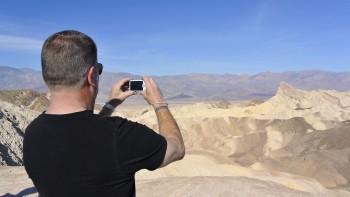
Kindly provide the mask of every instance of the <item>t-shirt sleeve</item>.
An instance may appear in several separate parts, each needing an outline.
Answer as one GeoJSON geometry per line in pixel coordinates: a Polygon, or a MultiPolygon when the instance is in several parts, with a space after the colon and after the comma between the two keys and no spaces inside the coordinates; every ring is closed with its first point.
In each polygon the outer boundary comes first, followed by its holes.
{"type": "Polygon", "coordinates": [[[118,131],[117,148],[120,159],[119,163],[121,167],[126,169],[131,172],[135,172],[141,169],[155,170],[160,166],[164,159],[167,147],[167,143],[165,138],[146,126],[132,121],[124,120],[122,124],[119,126],[118,131]]]}

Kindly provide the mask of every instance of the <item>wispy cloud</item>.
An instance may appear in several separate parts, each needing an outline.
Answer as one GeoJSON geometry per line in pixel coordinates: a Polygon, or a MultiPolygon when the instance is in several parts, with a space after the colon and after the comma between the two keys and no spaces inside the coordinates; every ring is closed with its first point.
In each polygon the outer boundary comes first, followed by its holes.
{"type": "MultiPolygon", "coordinates": [[[[10,22],[6,21],[1,21],[0,19],[0,33],[1,31],[3,35],[4,33],[11,34],[17,34],[21,32],[25,27],[24,25],[10,22]]],[[[4,20],[3,18],[2,20],[4,20]]]]}
{"type": "Polygon", "coordinates": [[[252,30],[259,32],[260,31],[263,29],[264,25],[267,21],[266,21],[268,17],[267,17],[270,10],[270,1],[267,0],[265,1],[260,2],[255,10],[255,14],[253,16],[252,26],[252,30]]]}
{"type": "Polygon", "coordinates": [[[40,51],[43,43],[43,41],[26,37],[16,36],[10,35],[6,35],[0,34],[0,49],[5,50],[28,52],[34,52],[36,53],[40,51]]]}

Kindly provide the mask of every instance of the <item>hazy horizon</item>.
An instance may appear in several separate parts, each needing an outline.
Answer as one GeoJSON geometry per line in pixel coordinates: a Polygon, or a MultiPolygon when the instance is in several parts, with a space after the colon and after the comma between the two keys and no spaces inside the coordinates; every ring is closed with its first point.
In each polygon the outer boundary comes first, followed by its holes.
{"type": "MultiPolygon", "coordinates": [[[[275,71],[263,71],[256,73],[249,73],[251,74],[245,73],[215,73],[195,72],[182,73],[168,74],[156,74],[144,75],[137,73],[132,73],[120,71],[103,71],[104,73],[119,74],[127,74],[139,76],[157,76],[162,77],[169,76],[188,75],[197,75],[195,74],[204,75],[236,75],[243,76],[247,75],[248,76],[252,76],[261,74],[266,73],[274,73],[278,74],[285,73],[291,73],[296,72],[294,73],[303,72],[320,72],[339,73],[349,73],[350,71],[334,71],[324,70],[320,70],[314,69],[316,70],[293,70],[279,71],[281,72],[275,71]]],[[[7,67],[13,69],[29,69],[37,72],[41,72],[43,70],[39,69],[27,67],[23,67],[17,68],[16,67],[0,65],[0,67],[7,67]]]]}

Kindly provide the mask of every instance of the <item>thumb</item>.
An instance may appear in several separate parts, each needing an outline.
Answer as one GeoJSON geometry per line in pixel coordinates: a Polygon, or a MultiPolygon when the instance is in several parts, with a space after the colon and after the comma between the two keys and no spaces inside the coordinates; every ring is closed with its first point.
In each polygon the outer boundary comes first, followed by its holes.
{"type": "Polygon", "coordinates": [[[123,92],[124,99],[125,98],[126,98],[136,94],[138,93],[135,91],[129,91],[131,90],[123,92]]]}

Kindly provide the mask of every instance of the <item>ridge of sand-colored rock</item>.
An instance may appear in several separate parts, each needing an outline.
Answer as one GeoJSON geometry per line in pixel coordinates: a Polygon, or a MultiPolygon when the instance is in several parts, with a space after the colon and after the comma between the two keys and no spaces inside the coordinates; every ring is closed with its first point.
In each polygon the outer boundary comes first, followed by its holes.
{"type": "Polygon", "coordinates": [[[34,118],[38,116],[38,113],[35,112],[23,107],[19,107],[13,104],[2,101],[0,101],[0,162],[0,166],[5,165],[11,165],[9,166],[18,165],[23,165],[22,155],[23,149],[22,151],[23,143],[24,131],[27,126],[34,118]]]}
{"type": "Polygon", "coordinates": [[[40,112],[45,111],[49,104],[49,96],[51,95],[47,94],[41,93],[30,90],[0,90],[0,100],[10,103],[11,103],[17,106],[20,106],[28,108],[28,109],[40,112]]]}
{"type": "Polygon", "coordinates": [[[350,99],[350,91],[346,92],[339,92],[332,90],[322,90],[306,91],[297,89],[286,83],[281,83],[281,84],[275,96],[263,103],[259,105],[246,108],[245,110],[251,114],[249,115],[259,116],[259,114],[261,118],[276,119],[276,118],[280,119],[284,118],[285,119],[293,117],[300,117],[316,113],[320,113],[320,115],[330,120],[336,120],[338,116],[344,115],[346,116],[341,118],[349,119],[350,99]],[[338,114],[340,112],[347,112],[347,114],[338,114]]]}
{"type": "MultiPolygon", "coordinates": [[[[344,92],[339,92],[332,90],[322,90],[306,91],[297,89],[286,83],[281,83],[276,95],[264,102],[259,104],[249,105],[242,104],[236,105],[228,105],[224,108],[219,108],[212,104],[204,103],[197,103],[193,105],[173,108],[173,113],[175,117],[183,118],[200,117],[205,117],[209,118],[216,117],[225,117],[229,116],[238,117],[254,117],[260,119],[289,119],[295,117],[302,117],[315,115],[330,120],[340,121],[350,119],[350,91],[344,92]]],[[[152,112],[149,107],[144,109],[152,112]]],[[[134,115],[130,113],[131,117],[134,115]]]]}

